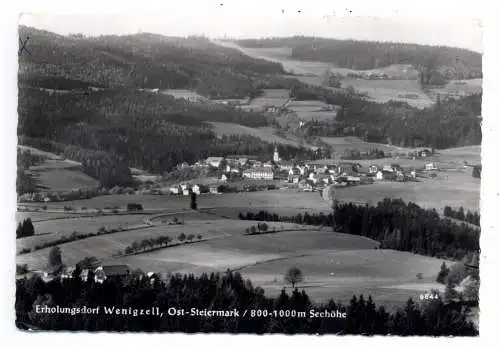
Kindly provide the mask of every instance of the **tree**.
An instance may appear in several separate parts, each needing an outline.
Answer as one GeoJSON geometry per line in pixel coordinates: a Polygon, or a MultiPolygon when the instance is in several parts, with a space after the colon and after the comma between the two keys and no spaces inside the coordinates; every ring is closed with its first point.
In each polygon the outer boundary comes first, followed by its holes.
{"type": "Polygon", "coordinates": [[[257,233],[257,229],[253,224],[250,228],[250,234],[255,234],[257,233]]]}
{"type": "Polygon", "coordinates": [[[481,172],[482,170],[480,165],[478,166],[474,166],[473,169],[472,173],[472,177],[477,178],[481,178],[481,172]]]}
{"type": "Polygon", "coordinates": [[[458,296],[458,294],[456,290],[455,289],[455,285],[450,278],[448,278],[445,290],[445,299],[448,300],[452,300],[457,298],[458,296]]]}
{"type": "Polygon", "coordinates": [[[134,241],[131,246],[134,251],[138,251],[141,247],[139,243],[136,241],[134,241]]]}
{"type": "Polygon", "coordinates": [[[444,261],[441,266],[441,269],[436,279],[437,282],[440,283],[444,284],[447,277],[449,273],[449,270],[444,261]]]}
{"type": "Polygon", "coordinates": [[[178,240],[181,242],[182,242],[186,239],[186,235],[183,233],[182,233],[178,236],[178,240]]]}
{"type": "Polygon", "coordinates": [[[202,239],[202,235],[201,234],[197,234],[197,239],[200,240],[202,239]]]}
{"type": "Polygon", "coordinates": [[[294,287],[295,289],[295,285],[303,281],[303,277],[302,273],[300,269],[296,267],[290,267],[285,274],[284,279],[286,282],[291,284],[293,289],[294,287]]]}
{"type": "Polygon", "coordinates": [[[191,203],[190,205],[191,209],[196,210],[197,208],[197,196],[193,191],[191,194],[191,203]]]}
{"type": "Polygon", "coordinates": [[[16,238],[19,238],[26,237],[34,235],[35,230],[30,218],[26,218],[22,223],[20,221],[16,229],[16,238]]]}
{"type": "Polygon", "coordinates": [[[77,264],[83,269],[90,269],[96,267],[99,263],[98,259],[96,257],[92,256],[87,256],[77,264]]]}
{"type": "Polygon", "coordinates": [[[141,241],[140,244],[140,248],[144,250],[146,250],[146,249],[149,245],[149,240],[145,239],[141,241]]]}
{"type": "Polygon", "coordinates": [[[72,275],[73,278],[80,278],[81,274],[82,274],[82,270],[79,264],[77,264],[76,263],[75,268],[71,275],[72,275]]]}
{"type": "Polygon", "coordinates": [[[187,241],[190,242],[195,238],[195,235],[194,234],[190,234],[188,235],[187,236],[187,241]]]}
{"type": "Polygon", "coordinates": [[[52,248],[51,249],[48,256],[48,264],[49,268],[54,268],[59,266],[62,265],[62,254],[60,248],[57,246],[56,246],[52,248]]]}
{"type": "Polygon", "coordinates": [[[445,206],[445,207],[443,212],[444,216],[449,217],[451,217],[452,213],[452,210],[450,206],[445,206]]]}

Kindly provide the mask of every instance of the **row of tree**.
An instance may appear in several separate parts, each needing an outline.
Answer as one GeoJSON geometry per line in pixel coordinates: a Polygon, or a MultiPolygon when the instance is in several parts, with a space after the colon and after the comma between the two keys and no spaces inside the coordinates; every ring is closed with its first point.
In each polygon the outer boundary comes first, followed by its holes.
{"type": "Polygon", "coordinates": [[[450,220],[441,218],[436,210],[423,209],[411,202],[406,203],[400,199],[385,199],[374,206],[365,205],[361,206],[350,203],[336,204],[334,214],[313,214],[305,213],[289,217],[263,211],[256,213],[239,214],[239,219],[263,221],[278,221],[320,226],[332,226],[334,231],[367,237],[380,242],[381,247],[436,257],[442,257],[460,260],[469,252],[478,252],[480,231],[465,224],[458,224],[450,220]]]}
{"type": "Polygon", "coordinates": [[[361,295],[353,297],[346,306],[331,300],[325,304],[312,303],[305,291],[296,289],[289,293],[283,290],[277,298],[266,297],[263,288],[257,287],[238,273],[226,272],[225,274],[213,273],[199,276],[175,274],[166,281],[152,280],[146,276],[132,275],[125,279],[109,278],[102,284],[95,284],[91,275],[85,283],[79,277],[46,283],[37,276],[16,281],[16,325],[22,329],[31,328],[47,330],[128,331],[203,333],[215,332],[222,333],[346,334],[385,335],[476,336],[479,332],[467,318],[468,309],[465,303],[444,301],[440,298],[417,304],[410,298],[405,306],[392,313],[387,312],[383,306],[377,306],[369,296],[367,300],[361,295]],[[216,310],[238,310],[241,317],[206,317],[186,315],[182,316],[167,314],[170,307],[185,308],[204,308],[216,310]],[[104,307],[131,307],[135,309],[158,307],[164,317],[124,315],[111,316],[102,312],[104,307]],[[101,307],[99,314],[43,314],[36,311],[38,305],[69,307],[101,307]],[[260,317],[242,316],[242,312],[256,309],[281,312],[291,311],[306,312],[306,317],[260,317]],[[346,318],[313,318],[310,314],[311,309],[317,312],[346,312],[346,318]]]}
{"type": "Polygon", "coordinates": [[[464,209],[462,206],[457,210],[453,209],[449,206],[445,206],[444,211],[444,216],[456,219],[470,223],[475,225],[480,226],[480,214],[477,212],[473,212],[469,210],[465,213],[464,209]]]}
{"type": "MultiPolygon", "coordinates": [[[[156,238],[143,239],[141,242],[135,241],[129,246],[124,249],[124,255],[130,255],[139,252],[144,252],[148,250],[152,250],[156,248],[160,248],[167,247],[174,241],[171,237],[167,236],[160,236],[156,238]]],[[[180,233],[177,238],[180,243],[186,242],[191,242],[196,239],[201,240],[203,236],[200,234],[195,235],[191,233],[187,235],[184,233],[180,233]]]]}

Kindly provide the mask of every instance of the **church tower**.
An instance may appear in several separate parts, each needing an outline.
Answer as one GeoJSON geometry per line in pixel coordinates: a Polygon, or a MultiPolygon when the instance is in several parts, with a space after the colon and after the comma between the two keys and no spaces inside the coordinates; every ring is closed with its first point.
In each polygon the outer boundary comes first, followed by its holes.
{"type": "Polygon", "coordinates": [[[277,146],[275,146],[273,158],[274,163],[275,162],[279,162],[280,160],[279,154],[277,146]]]}

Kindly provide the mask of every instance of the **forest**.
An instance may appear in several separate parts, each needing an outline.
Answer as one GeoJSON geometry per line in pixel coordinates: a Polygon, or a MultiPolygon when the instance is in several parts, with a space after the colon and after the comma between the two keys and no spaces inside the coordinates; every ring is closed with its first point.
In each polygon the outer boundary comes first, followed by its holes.
{"type": "Polygon", "coordinates": [[[370,296],[366,299],[363,295],[353,296],[348,305],[337,304],[333,298],[326,304],[313,304],[304,290],[283,291],[276,299],[267,297],[262,288],[253,286],[250,280],[244,278],[237,272],[203,274],[199,276],[175,274],[163,282],[156,273],[150,278],[138,270],[124,278],[111,278],[100,284],[93,281],[92,272],[85,283],[81,280],[79,267],[72,278],[45,282],[38,276],[16,280],[16,326],[21,329],[105,331],[211,333],[228,333],[341,334],[385,335],[478,336],[478,330],[467,318],[468,309],[467,303],[438,298],[417,304],[410,298],[404,306],[394,313],[387,312],[383,306],[377,306],[370,296]],[[191,308],[219,310],[239,310],[241,317],[204,317],[187,315],[181,316],[168,315],[169,307],[185,308],[187,312],[191,308]],[[89,308],[100,307],[100,314],[45,314],[36,312],[37,305],[81,308],[85,306],[89,308]],[[308,313],[305,318],[289,317],[278,318],[241,316],[245,310],[266,309],[270,311],[293,310],[308,313]],[[112,315],[104,313],[104,307],[147,309],[157,306],[164,317],[149,315],[112,315]],[[321,311],[338,311],[346,313],[346,319],[310,318],[310,310],[321,311]]]}
{"type": "Polygon", "coordinates": [[[438,149],[481,144],[481,123],[480,119],[482,94],[475,94],[455,100],[438,100],[436,104],[431,107],[420,110],[412,107],[405,103],[389,102],[382,104],[371,102],[355,96],[329,93],[323,97],[326,102],[341,106],[334,123],[315,121],[307,123],[301,130],[306,136],[358,136],[370,142],[386,143],[403,147],[411,147],[426,146],[438,149]]]}
{"type": "Polygon", "coordinates": [[[206,37],[194,37],[180,38],[144,33],[134,35],[85,37],[81,35],[64,36],[30,27],[21,26],[19,31],[20,38],[29,37],[29,54],[21,54],[20,59],[20,80],[34,80],[36,84],[44,88],[55,89],[55,85],[86,85],[113,87],[123,86],[136,88],[161,89],[192,89],[205,96],[213,98],[235,98],[246,97],[256,89],[252,82],[253,76],[284,72],[281,64],[251,58],[236,50],[223,47],[210,42],[206,37]],[[79,81],[72,84],[61,84],[61,78],[79,81]],[[49,76],[55,78],[41,79],[37,76],[49,76]]]}
{"type": "Polygon", "coordinates": [[[381,68],[395,64],[406,64],[418,67],[430,67],[434,70],[438,71],[447,79],[465,79],[482,77],[482,57],[480,53],[465,49],[451,47],[389,42],[382,42],[351,40],[344,40],[299,36],[285,38],[249,39],[236,41],[239,45],[251,48],[270,48],[287,47],[292,49],[291,58],[299,60],[310,60],[331,63],[338,67],[359,70],[364,70],[381,68]]]}
{"type": "Polygon", "coordinates": [[[441,218],[436,210],[426,210],[411,202],[406,203],[400,199],[390,199],[386,198],[374,206],[360,206],[349,203],[336,203],[334,214],[299,214],[295,216],[281,216],[263,211],[238,215],[240,219],[262,221],[280,221],[301,224],[331,226],[333,231],[350,234],[364,236],[380,242],[380,247],[435,257],[439,257],[456,260],[461,260],[467,253],[479,251],[479,244],[480,232],[472,227],[441,218]]]}

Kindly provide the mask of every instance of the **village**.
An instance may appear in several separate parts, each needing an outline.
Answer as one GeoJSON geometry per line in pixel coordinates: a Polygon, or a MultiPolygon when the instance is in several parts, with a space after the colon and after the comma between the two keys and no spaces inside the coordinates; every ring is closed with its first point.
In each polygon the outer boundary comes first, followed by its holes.
{"type": "MultiPolygon", "coordinates": [[[[280,155],[276,147],[271,161],[262,162],[255,156],[243,156],[209,157],[192,165],[184,163],[177,168],[180,170],[188,168],[205,168],[220,176],[204,185],[203,180],[194,180],[176,183],[168,187],[168,193],[175,195],[184,195],[209,193],[218,194],[225,192],[244,191],[250,191],[251,184],[272,189],[282,189],[297,188],[302,192],[322,191],[326,186],[346,187],[364,184],[371,184],[382,181],[402,182],[417,181],[419,177],[435,177],[438,167],[436,163],[419,161],[417,165],[404,167],[397,163],[380,165],[380,164],[363,165],[358,162],[340,160],[335,163],[324,164],[313,161],[297,161],[283,160],[280,155]],[[240,189],[229,189],[231,185],[240,187],[240,189]]],[[[424,158],[430,155],[430,151],[424,150],[417,153],[419,157],[424,158]]]]}

